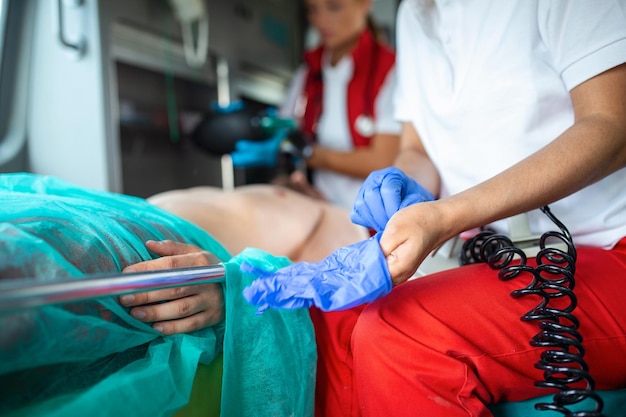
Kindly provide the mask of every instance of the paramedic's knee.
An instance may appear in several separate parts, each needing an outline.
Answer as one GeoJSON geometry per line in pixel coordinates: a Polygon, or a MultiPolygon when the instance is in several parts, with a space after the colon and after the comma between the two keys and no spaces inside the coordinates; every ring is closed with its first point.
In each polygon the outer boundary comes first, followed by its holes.
{"type": "Polygon", "coordinates": [[[387,356],[391,344],[397,345],[398,351],[391,355],[410,352],[415,355],[418,349],[430,350],[447,346],[455,332],[454,320],[463,322],[464,318],[458,319],[459,314],[463,315],[463,293],[455,293],[452,285],[445,280],[420,278],[419,280],[406,282],[394,288],[390,294],[368,305],[361,314],[356,324],[352,337],[352,344],[355,355],[364,354],[383,357],[387,356]],[[381,345],[379,348],[371,345],[381,345]],[[377,353],[372,352],[373,348],[377,353]]]}
{"type": "Polygon", "coordinates": [[[368,357],[365,361],[377,360],[385,361],[393,358],[393,354],[389,355],[389,344],[399,342],[400,346],[405,344],[397,339],[408,338],[415,340],[421,340],[427,344],[430,334],[430,329],[425,328],[421,331],[422,326],[414,324],[420,322],[420,317],[426,314],[418,304],[410,303],[410,307],[405,301],[405,294],[411,293],[404,290],[404,284],[395,289],[388,295],[368,305],[359,316],[352,335],[352,347],[356,361],[360,358],[368,357]],[[411,334],[405,331],[406,326],[411,327],[411,334]]]}
{"type": "Polygon", "coordinates": [[[381,339],[382,335],[383,321],[381,317],[381,313],[376,304],[370,304],[362,311],[354,327],[351,338],[352,351],[356,352],[360,355],[365,354],[368,349],[368,346],[381,339]]]}

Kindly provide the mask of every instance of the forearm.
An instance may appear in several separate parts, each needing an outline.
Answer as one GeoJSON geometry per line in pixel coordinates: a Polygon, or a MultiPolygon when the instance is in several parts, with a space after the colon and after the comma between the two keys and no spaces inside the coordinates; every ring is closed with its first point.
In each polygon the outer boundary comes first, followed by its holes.
{"type": "Polygon", "coordinates": [[[364,179],[371,172],[384,167],[390,165],[391,161],[383,161],[373,155],[371,151],[365,149],[348,152],[336,151],[325,148],[317,147],[314,152],[314,155],[307,164],[310,168],[317,169],[323,169],[364,179]]]}
{"type": "Polygon", "coordinates": [[[446,203],[444,212],[450,214],[449,222],[465,230],[552,203],[600,180],[606,176],[626,166],[626,63],[588,80],[572,90],[571,95],[575,117],[574,125],[545,147],[497,176],[450,199],[450,204],[446,203]]]}
{"type": "Polygon", "coordinates": [[[399,150],[394,161],[394,166],[400,169],[407,175],[413,178],[423,187],[436,197],[440,195],[440,187],[441,183],[439,174],[433,163],[427,154],[423,144],[412,122],[403,122],[402,127],[399,150]]]}
{"type": "Polygon", "coordinates": [[[407,147],[402,149],[395,160],[393,165],[400,169],[406,174],[414,179],[436,197],[438,197],[440,192],[440,178],[437,170],[432,162],[423,151],[416,149],[407,147]]]}
{"type": "Polygon", "coordinates": [[[373,171],[384,168],[392,164],[398,150],[398,136],[392,135],[380,134],[373,138],[370,146],[358,147],[351,151],[338,151],[323,147],[318,146],[314,147],[314,151],[311,157],[307,162],[308,167],[315,169],[323,169],[364,179],[373,171]]]}
{"type": "Polygon", "coordinates": [[[600,180],[613,172],[626,166],[626,122],[599,114],[593,114],[579,120],[559,137],[544,148],[505,171],[487,181],[454,196],[441,201],[440,208],[447,224],[456,226],[448,232],[454,234],[546,205],[565,197],[600,180]]]}

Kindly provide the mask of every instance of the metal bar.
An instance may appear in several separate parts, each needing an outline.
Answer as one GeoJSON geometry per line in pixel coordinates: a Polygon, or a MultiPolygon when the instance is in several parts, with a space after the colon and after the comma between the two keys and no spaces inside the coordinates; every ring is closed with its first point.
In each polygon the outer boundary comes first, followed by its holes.
{"type": "Polygon", "coordinates": [[[127,273],[103,274],[72,278],[66,278],[62,280],[51,282],[43,282],[39,279],[15,279],[0,281],[0,313],[4,313],[22,309],[54,304],[73,302],[102,297],[114,296],[161,289],[200,284],[224,282],[225,268],[221,265],[210,265],[206,266],[127,273]]]}
{"type": "Polygon", "coordinates": [[[225,154],[221,156],[221,166],[222,188],[225,191],[232,191],[235,187],[234,168],[231,155],[229,154],[225,154]]]}
{"type": "Polygon", "coordinates": [[[217,66],[216,70],[217,78],[217,93],[218,103],[219,107],[224,109],[229,107],[231,103],[230,88],[229,69],[229,65],[227,60],[220,56],[217,60],[217,66]]]}

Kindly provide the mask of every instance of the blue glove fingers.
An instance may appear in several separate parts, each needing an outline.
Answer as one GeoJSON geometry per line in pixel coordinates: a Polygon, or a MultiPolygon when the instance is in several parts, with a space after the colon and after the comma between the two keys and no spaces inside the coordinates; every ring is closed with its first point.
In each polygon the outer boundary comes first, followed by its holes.
{"type": "Polygon", "coordinates": [[[277,157],[279,143],[273,140],[260,142],[247,140],[240,140],[235,143],[235,151],[230,154],[234,165],[239,168],[243,168],[259,166],[271,166],[275,165],[277,157]]]}
{"type": "Polygon", "coordinates": [[[268,165],[266,161],[262,159],[255,155],[251,155],[247,153],[233,152],[231,155],[232,161],[234,166],[238,168],[246,168],[264,166],[268,165]]]}
{"type": "Polygon", "coordinates": [[[378,232],[384,229],[389,219],[399,210],[415,203],[434,200],[434,196],[413,179],[409,177],[396,167],[389,167],[370,174],[361,187],[354,204],[351,214],[351,219],[354,223],[373,228],[378,232]]]}
{"type": "Polygon", "coordinates": [[[231,157],[234,165],[237,167],[245,167],[258,165],[262,160],[262,155],[259,154],[258,146],[255,146],[254,142],[247,140],[240,140],[235,143],[235,151],[231,152],[231,157]]]}
{"type": "Polygon", "coordinates": [[[384,220],[385,227],[388,221],[399,209],[405,193],[405,182],[403,178],[394,173],[387,176],[381,186],[380,191],[381,199],[383,203],[383,208],[384,212],[379,213],[379,218],[384,220]]]}
{"type": "Polygon", "coordinates": [[[383,230],[389,219],[398,209],[400,205],[403,192],[403,173],[398,168],[391,167],[372,172],[362,185],[355,201],[351,215],[351,219],[354,223],[373,228],[378,232],[383,230]]]}
{"type": "Polygon", "coordinates": [[[250,304],[257,306],[257,314],[261,313],[270,307],[292,309],[311,306],[313,289],[310,285],[311,272],[306,270],[307,264],[295,264],[281,269],[277,271],[266,271],[245,263],[241,263],[241,271],[247,273],[258,276],[251,284],[243,290],[243,295],[250,304]]]}
{"type": "Polygon", "coordinates": [[[384,203],[380,191],[386,173],[386,169],[372,172],[366,179],[361,186],[355,200],[351,214],[351,219],[353,223],[371,228],[378,232],[383,230],[386,224],[385,215],[381,220],[379,214],[384,212],[384,203]]]}
{"type": "Polygon", "coordinates": [[[418,203],[429,201],[433,201],[435,198],[429,191],[422,187],[419,183],[412,179],[408,178],[410,180],[407,184],[406,194],[402,200],[399,209],[401,209],[413,204],[418,203]]]}
{"type": "Polygon", "coordinates": [[[346,270],[336,272],[343,281],[343,285],[339,286],[331,296],[329,302],[317,306],[324,311],[331,311],[347,309],[373,301],[389,293],[392,288],[392,283],[386,260],[379,245],[381,233],[354,246],[359,251],[355,254],[353,249],[345,251],[346,270]],[[349,265],[355,258],[359,261],[356,265],[349,265]]]}
{"type": "Polygon", "coordinates": [[[341,248],[319,263],[297,263],[274,272],[260,271],[256,273],[259,277],[248,287],[244,290],[244,297],[261,312],[270,307],[277,308],[291,308],[308,307],[313,304],[325,311],[342,310],[375,300],[391,291],[392,284],[386,261],[379,244],[380,235],[347,247],[341,248]]]}
{"type": "Polygon", "coordinates": [[[295,290],[291,289],[286,291],[282,288],[281,278],[272,276],[262,279],[257,279],[248,287],[243,290],[243,295],[250,304],[257,306],[257,315],[271,307],[276,308],[297,309],[295,308],[309,307],[313,304],[310,298],[304,297],[295,290]]]}
{"type": "Polygon", "coordinates": [[[381,231],[385,228],[386,221],[380,222],[375,214],[383,211],[383,203],[378,189],[368,189],[363,191],[361,195],[357,197],[353,206],[350,217],[352,222],[373,229],[377,232],[381,231]]]}

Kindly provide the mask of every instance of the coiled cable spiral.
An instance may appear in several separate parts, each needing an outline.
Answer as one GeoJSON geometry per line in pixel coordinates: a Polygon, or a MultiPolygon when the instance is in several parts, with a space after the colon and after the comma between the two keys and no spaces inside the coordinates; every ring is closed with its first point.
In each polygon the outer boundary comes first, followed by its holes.
{"type": "Polygon", "coordinates": [[[524,251],[516,247],[507,236],[490,231],[484,231],[464,243],[460,256],[461,265],[485,262],[494,270],[499,270],[498,277],[502,280],[510,280],[525,273],[531,275],[532,280],[526,287],[512,292],[511,297],[516,298],[531,294],[540,296],[541,300],[539,304],[521,317],[521,321],[537,321],[540,330],[530,341],[530,345],[536,347],[546,347],[535,367],[543,371],[544,380],[535,382],[535,386],[541,388],[550,388],[560,390],[553,397],[553,403],[536,403],[535,410],[550,410],[572,417],[601,417],[604,405],[602,399],[594,390],[595,383],[588,371],[588,367],[583,358],[585,351],[582,345],[583,338],[578,331],[580,321],[572,314],[578,302],[574,293],[576,252],[571,235],[565,226],[553,215],[547,205],[540,209],[559,227],[560,232],[551,231],[543,234],[539,242],[540,249],[536,256],[537,267],[527,265],[527,257],[524,251]],[[580,403],[588,399],[596,404],[591,411],[570,411],[566,406],[580,403]],[[570,303],[561,309],[550,305],[550,300],[563,298],[570,303]],[[547,246],[549,240],[553,246],[555,241],[564,243],[567,251],[551,246],[547,246]],[[519,259],[519,263],[511,263],[515,258],[519,259]]]}

